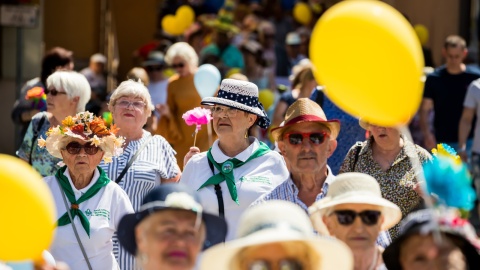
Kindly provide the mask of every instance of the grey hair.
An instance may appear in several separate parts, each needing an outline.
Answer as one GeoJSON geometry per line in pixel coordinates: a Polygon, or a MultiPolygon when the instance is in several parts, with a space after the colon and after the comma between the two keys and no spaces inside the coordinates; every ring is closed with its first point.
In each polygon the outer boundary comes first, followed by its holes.
{"type": "Polygon", "coordinates": [[[132,80],[126,80],[121,83],[115,90],[112,94],[108,106],[109,110],[112,111],[114,106],[119,98],[124,97],[130,97],[141,98],[144,103],[145,101],[146,105],[145,111],[147,116],[151,116],[152,111],[154,110],[154,106],[151,99],[151,96],[148,90],[145,86],[140,80],[136,81],[132,80]]]}
{"type": "Polygon", "coordinates": [[[188,64],[190,68],[190,69],[198,67],[199,59],[197,54],[192,46],[185,42],[178,42],[174,44],[167,50],[165,58],[165,62],[169,65],[171,65],[175,57],[179,57],[185,60],[188,64]]]}
{"type": "Polygon", "coordinates": [[[79,97],[79,101],[77,105],[76,112],[80,112],[85,111],[85,107],[87,103],[91,97],[91,89],[89,84],[85,76],[77,72],[73,71],[68,71],[62,70],[55,72],[48,77],[46,82],[48,89],[54,88],[60,91],[65,91],[69,99],[73,99],[75,97],[79,97]]]}

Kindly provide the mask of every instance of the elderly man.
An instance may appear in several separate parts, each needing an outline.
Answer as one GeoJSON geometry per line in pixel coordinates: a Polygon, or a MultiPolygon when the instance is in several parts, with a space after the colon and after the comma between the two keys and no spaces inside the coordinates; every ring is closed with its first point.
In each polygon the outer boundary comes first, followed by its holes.
{"type": "MultiPolygon", "coordinates": [[[[336,139],[340,130],[340,122],[337,120],[328,120],[322,108],[315,102],[307,98],[300,98],[287,109],[283,126],[272,129],[272,136],[278,144],[278,147],[286,162],[290,173],[290,178],[278,186],[272,191],[261,197],[251,205],[259,204],[269,200],[284,200],[292,202],[300,206],[307,212],[309,206],[326,196],[330,185],[335,181],[335,177],[327,164],[327,160],[333,153],[337,147],[337,143],[336,139]]],[[[378,242],[381,246],[386,247],[391,241],[390,236],[385,232],[381,232],[378,242]]]]}
{"type": "Polygon", "coordinates": [[[383,249],[377,245],[375,241],[378,237],[382,230],[387,230],[399,222],[402,214],[398,206],[387,200],[382,198],[379,183],[372,177],[362,173],[345,173],[339,175],[331,185],[327,193],[326,197],[320,200],[310,207],[309,210],[314,227],[319,231],[328,231],[327,233],[346,243],[352,251],[354,256],[354,269],[358,270],[377,269],[382,269],[383,265],[382,255],[383,249]]]}

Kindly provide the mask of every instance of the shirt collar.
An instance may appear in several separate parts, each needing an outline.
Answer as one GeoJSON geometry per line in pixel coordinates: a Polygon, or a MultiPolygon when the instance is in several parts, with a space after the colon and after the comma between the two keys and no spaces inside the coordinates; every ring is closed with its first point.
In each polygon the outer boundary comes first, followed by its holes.
{"type": "MultiPolygon", "coordinates": [[[[329,185],[335,180],[335,176],[328,165],[327,166],[327,176],[322,187],[324,188],[326,187],[327,189],[329,185]]],[[[297,196],[299,191],[290,175],[290,176],[287,180],[288,184],[288,188],[290,192],[291,192],[297,196]]]]}
{"type": "Polygon", "coordinates": [[[253,137],[249,137],[250,145],[243,151],[234,157],[230,157],[224,154],[218,145],[219,141],[220,140],[217,140],[213,143],[211,153],[213,157],[217,163],[222,163],[229,159],[234,158],[235,158],[243,162],[245,162],[259,147],[259,143],[257,139],[253,137]]]}
{"type": "Polygon", "coordinates": [[[67,168],[64,173],[64,174],[69,180],[70,186],[71,184],[72,189],[75,193],[79,193],[82,195],[87,192],[89,188],[95,184],[98,179],[100,175],[100,174],[97,168],[95,170],[92,179],[89,184],[85,187],[79,190],[75,187],[71,179],[68,168],[67,168]]]}

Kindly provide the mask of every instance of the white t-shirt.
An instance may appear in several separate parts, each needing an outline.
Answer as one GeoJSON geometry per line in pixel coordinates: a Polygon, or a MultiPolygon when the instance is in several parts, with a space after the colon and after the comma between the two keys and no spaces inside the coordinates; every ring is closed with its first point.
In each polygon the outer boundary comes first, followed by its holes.
{"type": "MultiPolygon", "coordinates": [[[[220,184],[223,196],[225,217],[228,225],[228,231],[226,240],[233,240],[235,237],[239,220],[244,211],[257,199],[264,194],[268,193],[284,181],[290,177],[283,157],[278,153],[274,151],[269,151],[268,153],[250,161],[242,166],[233,170],[238,195],[239,205],[232,199],[225,181],[220,184]]],[[[196,190],[212,176],[212,172],[205,152],[192,156],[185,167],[180,182],[196,190]]],[[[198,194],[205,211],[214,214],[218,214],[219,210],[217,197],[213,185],[198,190],[198,194]]],[[[234,158],[245,161],[258,149],[259,143],[257,139],[250,137],[250,146],[234,158]]],[[[222,163],[231,158],[225,155],[218,146],[218,139],[213,143],[211,153],[217,163],[222,163]]],[[[218,173],[215,167],[215,173],[218,173]]]]}
{"type": "MultiPolygon", "coordinates": [[[[87,234],[80,221],[78,216],[74,216],[74,222],[78,233],[86,252],[88,258],[93,269],[118,269],[118,265],[112,252],[113,247],[112,236],[117,229],[120,219],[126,214],[134,212],[128,196],[116,183],[111,182],[104,187],[93,197],[79,204],[79,208],[88,217],[90,224],[90,238],[87,234]]],[[[72,225],[68,224],[63,226],[57,227],[54,240],[50,247],[50,251],[56,261],[62,261],[68,264],[71,270],[83,270],[88,268],[74,233],[72,225]]],[[[49,176],[44,178],[52,193],[55,203],[57,211],[57,219],[66,213],[66,209],[62,193],[55,176],[49,176]]],[[[98,169],[96,169],[92,180],[88,186],[80,190],[76,189],[71,180],[68,169],[63,174],[68,178],[73,191],[77,200],[96,182],[100,175],[98,169]]]]}
{"type": "Polygon", "coordinates": [[[473,81],[468,88],[465,98],[464,103],[464,107],[472,109],[476,109],[476,114],[477,118],[475,126],[474,139],[472,150],[475,153],[480,154],[480,79],[476,79],[478,80],[473,81]]]}

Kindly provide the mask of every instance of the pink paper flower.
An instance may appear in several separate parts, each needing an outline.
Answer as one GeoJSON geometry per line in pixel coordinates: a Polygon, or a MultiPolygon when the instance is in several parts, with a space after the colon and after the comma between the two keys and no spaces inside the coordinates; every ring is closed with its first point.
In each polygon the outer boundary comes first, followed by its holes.
{"type": "Polygon", "coordinates": [[[186,124],[190,126],[192,125],[196,125],[196,132],[197,132],[201,129],[201,125],[208,124],[212,118],[211,115],[211,111],[207,109],[199,107],[193,108],[195,109],[190,110],[183,114],[182,118],[184,119],[186,124]]]}

